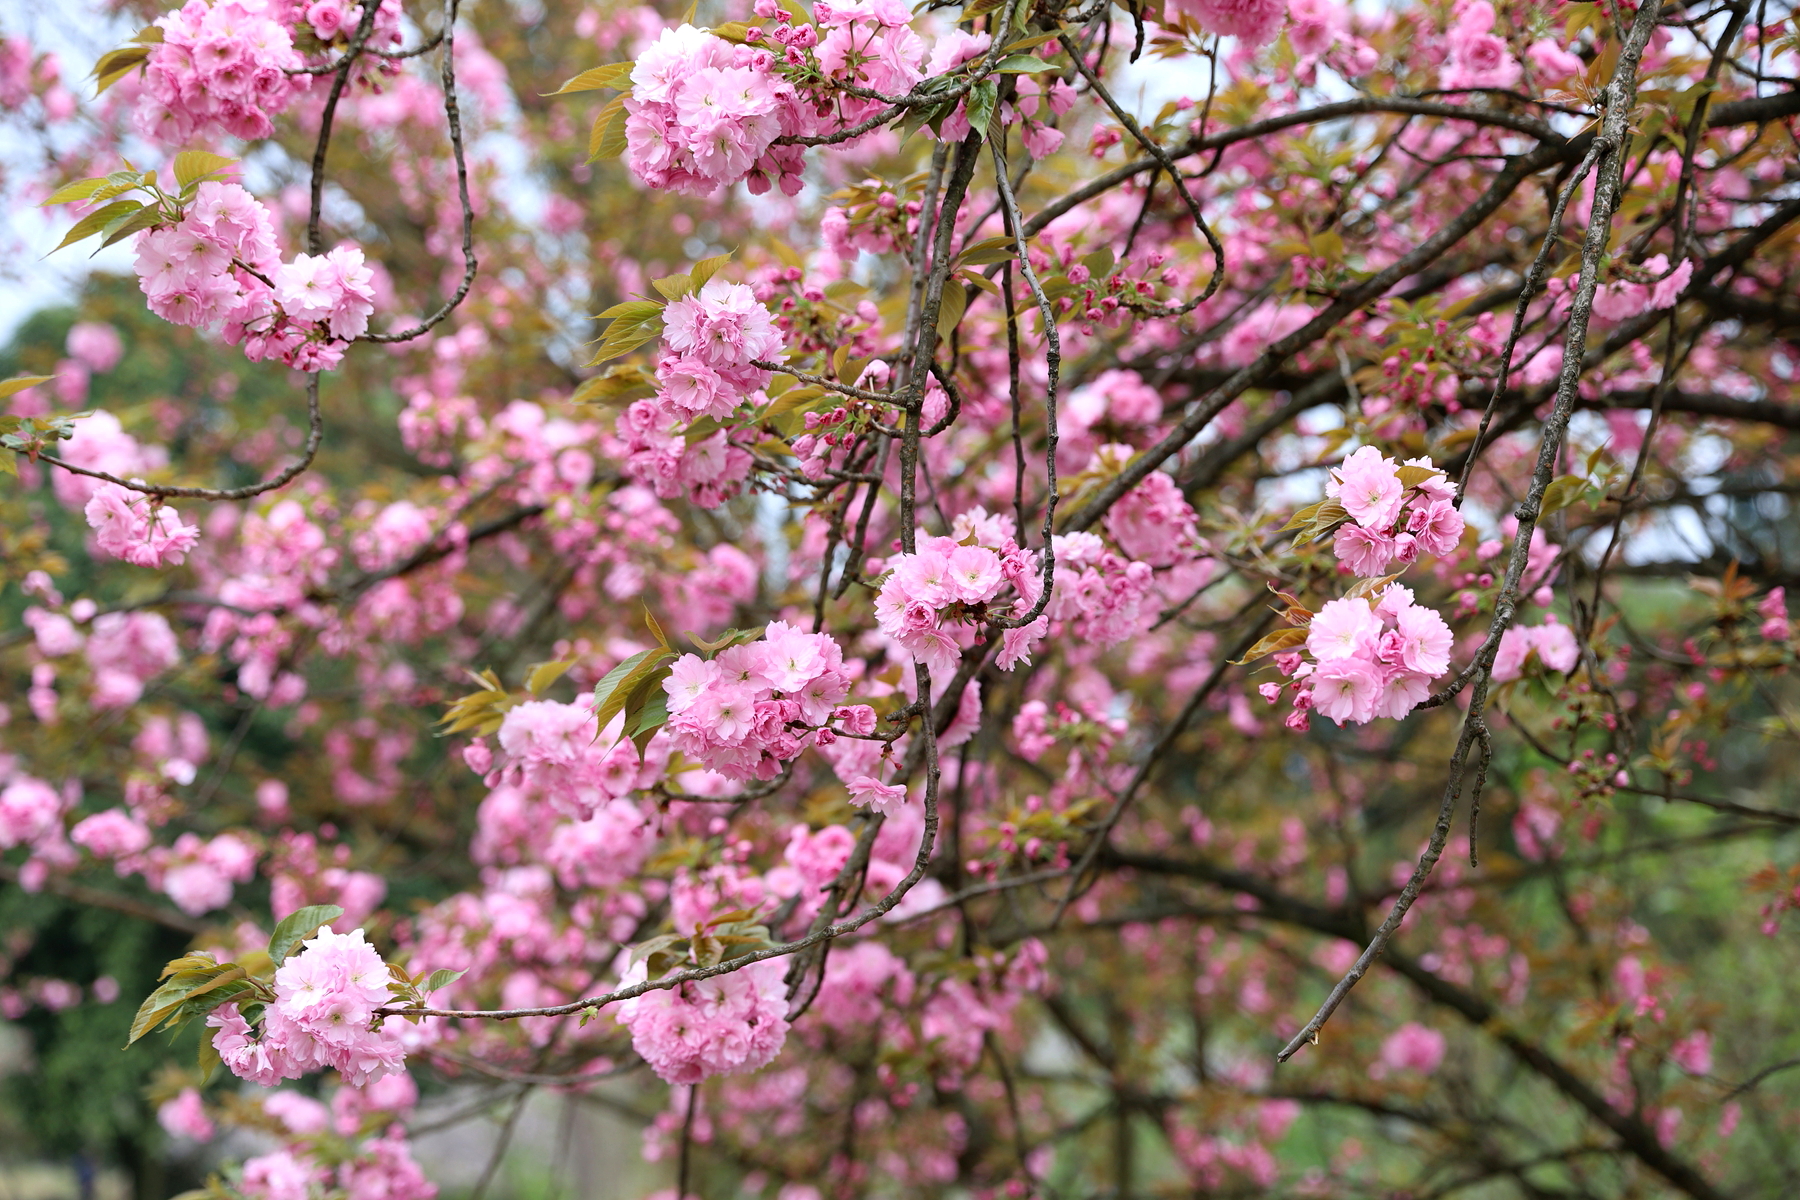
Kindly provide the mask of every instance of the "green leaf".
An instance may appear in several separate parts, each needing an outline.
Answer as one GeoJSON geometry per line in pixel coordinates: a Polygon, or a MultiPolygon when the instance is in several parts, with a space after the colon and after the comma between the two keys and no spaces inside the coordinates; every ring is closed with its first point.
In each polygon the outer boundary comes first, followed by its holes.
{"type": "Polygon", "coordinates": [[[553,684],[575,664],[573,660],[538,663],[529,672],[526,683],[527,690],[534,695],[538,695],[553,684]]]}
{"type": "Polygon", "coordinates": [[[1003,59],[994,68],[995,74],[1020,74],[1037,73],[1060,70],[1057,65],[1032,55],[1017,54],[1003,59]]]}
{"type": "Polygon", "coordinates": [[[1543,494],[1540,515],[1548,516],[1577,502],[1587,489],[1587,482],[1585,478],[1573,475],[1565,475],[1555,479],[1548,484],[1543,494]]]}
{"type": "Polygon", "coordinates": [[[1001,293],[999,286],[989,279],[971,269],[959,269],[953,273],[953,278],[999,299],[1001,293]]]}
{"type": "Polygon", "coordinates": [[[433,971],[420,990],[421,996],[427,996],[462,977],[467,972],[442,968],[433,971]]]}
{"type": "Polygon", "coordinates": [[[801,409],[824,397],[831,395],[825,388],[813,385],[788,389],[776,398],[756,416],[758,421],[767,421],[788,413],[801,409]]]}
{"type": "Polygon", "coordinates": [[[667,694],[659,688],[647,697],[631,728],[630,736],[642,763],[648,744],[668,721],[667,694]]]}
{"type": "Polygon", "coordinates": [[[146,207],[136,201],[120,200],[89,213],[81,218],[68,232],[52,252],[60,249],[100,232],[116,219],[146,207]]]}
{"type": "Polygon", "coordinates": [[[694,290],[695,284],[690,274],[678,274],[660,279],[651,280],[651,284],[656,291],[670,301],[678,300],[694,290]]]}
{"type": "Polygon", "coordinates": [[[175,1015],[189,996],[205,988],[213,981],[231,971],[243,971],[233,964],[219,964],[208,958],[193,958],[205,965],[175,971],[145,999],[135,1015],[130,1028],[128,1046],[145,1036],[165,1020],[175,1015]]]}
{"type": "Polygon", "coordinates": [[[731,43],[740,45],[748,43],[747,35],[751,27],[746,22],[728,22],[722,25],[710,28],[709,32],[714,36],[731,43]]]}
{"type": "Polygon", "coordinates": [[[105,177],[80,180],[66,185],[51,194],[40,206],[46,207],[90,199],[99,191],[107,186],[109,182],[105,177]]]}
{"type": "Polygon", "coordinates": [[[100,247],[94,253],[127,237],[156,225],[161,221],[162,215],[158,207],[146,205],[134,214],[122,218],[110,224],[106,230],[100,247]]]}
{"type": "Polygon", "coordinates": [[[293,949],[323,926],[343,915],[345,910],[336,905],[314,905],[302,908],[283,919],[276,927],[271,937],[268,953],[274,965],[280,967],[293,949]]]}
{"type": "Polygon", "coordinates": [[[651,652],[647,650],[636,653],[624,660],[607,673],[595,686],[594,695],[597,703],[605,703],[621,683],[651,652]]]}
{"type": "Polygon", "coordinates": [[[596,319],[625,319],[636,321],[646,317],[659,315],[665,306],[662,302],[650,300],[632,300],[613,305],[596,316],[596,319]]]}
{"type": "Polygon", "coordinates": [[[603,731],[615,715],[625,714],[624,728],[629,729],[639,708],[646,702],[649,688],[670,673],[664,664],[675,656],[671,652],[660,648],[647,653],[645,658],[624,677],[613,691],[596,710],[597,729],[603,731]]]}
{"type": "Polygon", "coordinates": [[[968,246],[956,257],[955,266],[980,266],[1003,262],[1015,257],[1016,242],[1011,236],[998,236],[985,239],[968,246]]]}
{"type": "Polygon", "coordinates": [[[0,382],[0,398],[7,397],[32,387],[53,381],[56,376],[23,376],[0,382]]]}
{"type": "Polygon", "coordinates": [[[619,157],[627,147],[625,130],[626,124],[625,97],[621,95],[608,102],[596,115],[589,138],[589,162],[619,157]]]}
{"type": "MultiPolygon", "coordinates": [[[[632,947],[630,951],[628,962],[633,965],[640,961],[650,962],[660,955],[673,955],[677,962],[686,957],[688,942],[684,936],[670,933],[651,938],[632,947]]],[[[657,970],[652,966],[649,972],[651,979],[660,976],[667,968],[662,971],[657,970]]]]}
{"type": "Polygon", "coordinates": [[[985,137],[998,101],[998,84],[989,77],[979,82],[971,89],[966,102],[966,112],[970,131],[978,137],[985,137]]]}
{"type": "Polygon", "coordinates": [[[197,1066],[200,1073],[202,1086],[209,1081],[214,1070],[222,1064],[222,1059],[211,1037],[201,1036],[198,1040],[197,1066]]]}
{"type": "Polygon", "coordinates": [[[701,260],[692,267],[689,273],[696,289],[701,288],[729,262],[732,257],[732,251],[701,260]]]}
{"type": "Polygon", "coordinates": [[[604,65],[586,70],[568,80],[555,92],[541,94],[545,96],[555,96],[571,93],[605,89],[630,90],[630,76],[635,64],[631,61],[604,65]]]}
{"type": "Polygon", "coordinates": [[[602,679],[595,689],[596,705],[595,715],[598,729],[604,730],[614,716],[625,710],[634,692],[663,662],[674,657],[673,652],[660,646],[655,649],[641,652],[627,659],[602,679]]]}
{"type": "Polygon", "coordinates": [[[475,677],[485,690],[459,698],[453,703],[439,723],[442,727],[438,736],[448,736],[474,729],[482,737],[497,731],[503,721],[504,713],[516,704],[516,698],[501,688],[489,671],[475,677]]]}
{"type": "Polygon", "coordinates": [[[728,629],[718,640],[709,642],[692,631],[687,631],[686,637],[702,651],[703,656],[709,659],[718,652],[732,645],[749,642],[763,635],[766,627],[755,627],[750,629],[728,629]]]}
{"type": "Polygon", "coordinates": [[[571,396],[571,403],[610,406],[621,405],[655,394],[654,379],[640,367],[633,365],[614,365],[602,374],[584,381],[571,396]]]}
{"type": "Polygon", "coordinates": [[[247,973],[242,966],[233,965],[224,973],[190,992],[171,1019],[171,1024],[178,1024],[194,1018],[204,1016],[226,1003],[232,1002],[246,992],[252,991],[254,985],[247,981],[247,973]]]}
{"type": "Polygon", "coordinates": [[[1274,631],[1259,640],[1247,650],[1241,659],[1232,661],[1236,664],[1248,663],[1267,655],[1286,650],[1290,650],[1304,643],[1308,636],[1308,630],[1304,628],[1287,628],[1274,631]]]}
{"type": "Polygon", "coordinates": [[[922,128],[929,125],[935,128],[942,120],[953,112],[955,107],[954,102],[945,101],[929,105],[919,105],[908,110],[897,126],[901,140],[905,141],[922,128]]]}
{"type": "Polygon", "coordinates": [[[967,291],[952,281],[947,281],[942,293],[936,327],[940,339],[947,339],[962,319],[967,307],[967,291]]]}
{"type": "Polygon", "coordinates": [[[196,952],[168,962],[157,978],[162,980],[185,971],[208,971],[221,965],[210,953],[196,952]]]}
{"type": "Polygon", "coordinates": [[[172,172],[178,186],[184,189],[234,164],[237,160],[209,152],[186,150],[177,154],[173,160],[172,172]]]}
{"type": "Polygon", "coordinates": [[[1407,465],[1399,468],[1397,474],[1400,482],[1404,488],[1414,488],[1432,479],[1442,477],[1442,472],[1429,468],[1407,465]]]}
{"type": "Polygon", "coordinates": [[[1006,45],[1005,50],[1009,55],[1016,55],[1045,44],[1062,36],[1061,28],[1014,41],[1006,45]]]}
{"type": "Polygon", "coordinates": [[[666,650],[672,649],[666,636],[660,624],[655,618],[646,605],[643,610],[646,624],[659,645],[666,650]]]}
{"type": "Polygon", "coordinates": [[[102,94],[111,86],[130,72],[144,65],[151,51],[147,45],[136,44],[117,48],[102,55],[93,68],[92,75],[97,81],[96,96],[102,94]]]}
{"type": "Polygon", "coordinates": [[[1603,442],[1591,451],[1584,463],[1584,475],[1591,476],[1607,450],[1607,444],[1603,442]]]}
{"type": "Polygon", "coordinates": [[[659,308],[656,314],[639,320],[617,319],[608,328],[595,355],[587,365],[591,366],[631,352],[661,335],[663,326],[659,308]]]}

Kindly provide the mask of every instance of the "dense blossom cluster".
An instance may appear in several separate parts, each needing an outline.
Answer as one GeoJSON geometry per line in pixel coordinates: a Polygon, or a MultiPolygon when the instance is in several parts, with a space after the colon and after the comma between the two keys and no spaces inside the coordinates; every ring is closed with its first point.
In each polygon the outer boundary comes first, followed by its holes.
{"type": "MultiPolygon", "coordinates": [[[[271,1091],[245,1108],[261,1118],[262,1133],[278,1137],[280,1148],[245,1159],[234,1189],[249,1200],[305,1200],[328,1189],[351,1200],[432,1200],[439,1189],[424,1176],[398,1123],[411,1115],[418,1102],[418,1087],[408,1075],[400,1073],[379,1078],[362,1087],[338,1086],[328,1104],[293,1090],[271,1091]]],[[[188,1086],[158,1107],[157,1120],[170,1135],[196,1142],[209,1141],[219,1130],[198,1089],[188,1086]]]]}
{"type": "MultiPolygon", "coordinates": [[[[153,847],[142,861],[147,881],[173,901],[184,912],[194,917],[223,907],[231,901],[235,884],[247,883],[253,877],[259,856],[255,848],[239,835],[226,832],[206,841],[191,832],[178,835],[172,848],[153,847]]],[[[115,810],[111,823],[102,829],[90,828],[86,846],[97,855],[115,857],[120,868],[135,865],[131,855],[102,855],[102,851],[124,851],[148,830],[115,810]]]]}
{"type": "MultiPolygon", "coordinates": [[[[915,13],[899,0],[815,4],[810,24],[772,0],[756,0],[755,15],[775,24],[751,30],[741,45],[686,25],[667,30],[635,60],[626,105],[627,164],[650,187],[704,196],[741,180],[756,195],[777,187],[791,197],[801,190],[802,149],[780,139],[832,135],[846,146],[862,139],[841,132],[876,113],[927,77],[950,75],[989,54],[992,35],[949,29],[929,45],[912,27],[915,13]]],[[[1015,95],[999,107],[998,123],[1019,126],[1026,151],[1035,157],[1049,157],[1062,145],[1064,134],[1047,120],[1067,112],[1075,102],[1075,91],[1062,81],[1043,84],[1027,75],[1019,76],[1015,95]]],[[[935,137],[956,142],[969,133],[967,101],[961,101],[934,128],[935,137]]],[[[842,255],[854,257],[844,212],[834,209],[826,216],[825,233],[842,255]]]]}
{"type": "Polygon", "coordinates": [[[259,1028],[253,1031],[235,1003],[222,1006],[206,1020],[216,1031],[212,1043],[228,1067],[238,1076],[267,1087],[324,1067],[335,1068],[350,1085],[358,1087],[401,1070],[406,1050],[391,1030],[373,1026],[376,1010],[391,1000],[389,968],[359,930],[336,935],[327,924],[305,943],[304,951],[290,957],[275,973],[275,1000],[266,1007],[259,1028]]]}
{"type": "Polygon", "coordinates": [[[1458,5],[1448,36],[1449,54],[1441,75],[1442,86],[1447,89],[1507,89],[1517,83],[1521,74],[1521,68],[1506,41],[1493,32],[1497,17],[1494,6],[1486,0],[1466,0],[1458,5]]]}
{"type": "MultiPolygon", "coordinates": [[[[1329,601],[1311,619],[1304,646],[1310,662],[1294,651],[1276,657],[1279,666],[1295,680],[1290,728],[1305,729],[1312,709],[1338,723],[1363,724],[1378,717],[1403,718],[1430,694],[1430,682],[1448,671],[1453,635],[1437,611],[1414,602],[1412,589],[1391,583],[1376,597],[1351,596],[1329,601]]],[[[1283,689],[1280,684],[1266,683],[1261,688],[1264,697],[1274,703],[1283,689]]]]}
{"type": "MultiPolygon", "coordinates": [[[[965,644],[971,644],[982,623],[1014,610],[1027,612],[1042,588],[1035,562],[1014,542],[1010,520],[976,509],[960,518],[958,529],[948,536],[919,536],[914,553],[891,556],[883,565],[886,575],[875,598],[875,615],[881,631],[915,661],[926,664],[934,674],[946,677],[953,672],[965,644]],[[1011,605],[1000,602],[1009,593],[1015,597],[1011,605]]],[[[1042,626],[1010,631],[1003,664],[1009,667],[1026,653],[1032,635],[1042,637],[1042,626]]]]}
{"type": "Polygon", "coordinates": [[[262,0],[192,0],[155,22],[163,37],[150,51],[136,117],[139,132],[154,141],[174,145],[190,142],[198,135],[218,132],[245,139],[267,138],[273,131],[272,118],[284,112],[297,94],[311,86],[311,75],[296,72],[304,62],[295,48],[291,30],[281,21],[283,6],[262,0]]]}
{"type": "Polygon", "coordinates": [[[1153,597],[1154,570],[1149,563],[1127,558],[1107,548],[1102,538],[1091,532],[1056,535],[1052,543],[1058,569],[1055,589],[1043,615],[1048,619],[1066,622],[1067,631],[1080,640],[1103,648],[1118,645],[1139,631],[1146,615],[1145,602],[1153,597]]]}
{"type": "MultiPolygon", "coordinates": [[[[273,121],[311,88],[314,80],[299,46],[309,42],[329,49],[347,43],[363,22],[365,8],[348,0],[191,0],[154,22],[161,39],[150,45],[134,119],[138,132],[149,140],[174,147],[219,134],[250,140],[268,138],[274,131],[273,121]]],[[[387,51],[401,44],[399,0],[378,0],[364,45],[387,51]]],[[[359,61],[353,77],[364,80],[370,72],[359,61]]],[[[391,64],[384,62],[378,70],[391,71],[391,64]]]]}
{"type": "Polygon", "coordinates": [[[636,61],[631,74],[632,90],[626,105],[627,162],[650,186],[703,196],[750,177],[754,190],[766,191],[772,178],[798,186],[798,173],[768,155],[776,137],[801,131],[792,87],[771,72],[775,57],[766,48],[734,44],[686,24],[667,30],[636,61]]]}
{"type": "MultiPolygon", "coordinates": [[[[232,1078],[163,1070],[147,1094],[180,1150],[243,1126],[267,1139],[225,1179],[245,1200],[430,1200],[401,1128],[419,1099],[406,1059],[444,1081],[543,1082],[572,1098],[642,1067],[646,1158],[682,1156],[693,1191],[814,1200],[833,1188],[1006,1198],[1095,1191],[1415,1194],[1459,1159],[1518,1175],[1551,1169],[1439,1119],[1447,1086],[1504,1122],[1557,1093],[1556,1138],[1632,1178],[1661,1151],[1710,1173],[1738,1117],[1695,1115],[1756,1064],[1687,1014],[1710,1011],[1604,868],[1647,848],[1680,865],[1712,851],[1683,824],[1785,713],[1795,663],[1777,480],[1797,392],[1777,281],[1792,275],[1788,25],[1733,5],[1668,19],[1644,44],[1643,79],[1712,98],[1690,139],[1583,136],[1634,6],[1482,0],[1369,6],[1331,0],[1172,0],[1135,21],[1036,4],[916,12],[899,0],[746,0],[713,32],[588,0],[518,5],[518,31],[420,7],[417,52],[399,55],[399,0],[192,0],[125,51],[149,64],[93,108],[87,216],[111,200],[123,120],[173,152],[135,229],[136,279],[160,336],[95,283],[73,328],[19,332],[21,372],[0,419],[19,487],[0,491],[0,581],[22,627],[0,640],[0,876],[31,892],[26,917],[97,898],[204,946],[136,994],[234,970],[206,1031],[232,1078]],[[1245,1049],[1296,1031],[1312,982],[1349,971],[1386,904],[1428,866],[1416,913],[1327,1033],[1345,1059],[1299,1061],[1420,1116],[1420,1139],[1363,1142],[1245,1049]],[[1612,226],[1570,422],[1547,410],[1583,281],[1564,272],[1527,303],[1508,393],[1476,433],[1509,331],[1494,281],[1519,278],[1537,249],[1612,226]],[[1455,848],[1422,815],[1445,731],[1480,732],[1484,817],[1455,848]],[[283,370],[214,369],[221,339],[255,362],[319,372],[370,339],[352,380],[324,380],[327,451],[288,477],[307,435],[283,370]],[[534,142],[574,132],[535,92],[598,61],[611,90],[585,162],[534,142]],[[1129,130],[1111,101],[1141,47],[1213,78],[1129,130]],[[284,479],[280,491],[232,486],[206,508],[56,469],[56,460],[127,480],[284,479]],[[1262,644],[1283,676],[1259,689],[1298,732],[1318,713],[1351,730],[1275,738],[1232,646],[1262,644]],[[1122,1067],[1170,1044],[1201,1068],[1148,1112],[1122,1067]],[[614,304],[595,364],[571,368],[559,326],[586,303],[614,304]],[[244,903],[274,921],[342,912],[281,964],[244,903]],[[1629,145],[1628,204],[1673,217],[1629,226],[1590,180],[1629,145]],[[1535,528],[1516,514],[1548,436],[1562,484],[1535,528]],[[222,139],[272,136],[244,155],[265,199],[205,168],[222,139]],[[1459,865],[1477,850],[1545,865],[1496,888],[1459,865]],[[1495,1028],[1538,1084],[1488,1086],[1495,1028]],[[1540,186],[1581,172],[1563,230],[1549,229],[1540,186]],[[317,202],[277,167],[318,136],[317,202]],[[412,978],[385,964],[359,925],[444,973],[412,978]],[[1069,1087],[1101,1096],[1099,1128],[1062,1122],[1069,1087]],[[1685,333],[1666,346],[1638,320],[1677,307],[1685,333]],[[1731,21],[1730,63],[1695,47],[1731,21]],[[1288,627],[1268,633],[1266,579],[1276,583],[1288,627]],[[1574,994],[1607,1019],[1567,1033],[1574,994]],[[1547,925],[1518,903],[1554,883],[1547,925]],[[1168,1152],[1104,1162],[1150,1135],[1168,1152]],[[1226,240],[1213,261],[1193,208],[1226,240]],[[93,392],[117,413],[69,417],[93,392]]],[[[120,982],[31,975],[58,948],[0,936],[0,1018],[121,999],[120,982]]],[[[0,38],[0,123],[57,127],[54,62],[0,38]]],[[[1767,928],[1800,902],[1800,873],[1769,870],[1767,928]]]]}
{"type": "Polygon", "coordinates": [[[670,718],[666,729],[676,749],[730,779],[769,779],[810,744],[835,740],[834,727],[852,735],[868,735],[874,731],[875,713],[866,705],[842,706],[851,686],[841,646],[828,634],[812,634],[779,621],[770,623],[760,640],[728,647],[709,660],[690,653],[678,659],[663,684],[670,718]]]}
{"type": "Polygon", "coordinates": [[[274,358],[301,370],[316,371],[334,368],[342,359],[343,343],[365,334],[374,303],[373,273],[356,247],[340,246],[321,256],[302,254],[283,264],[268,210],[237,183],[204,182],[176,225],[146,231],[137,237],[135,263],[140,285],[153,312],[176,325],[222,328],[227,341],[241,345],[252,362],[274,358]]]}
{"type": "Polygon", "coordinates": [[[599,736],[591,700],[572,704],[532,699],[509,710],[496,737],[505,760],[495,770],[485,745],[470,758],[489,777],[490,786],[510,785],[549,802],[557,810],[585,822],[611,800],[626,796],[660,776],[664,759],[654,755],[642,760],[629,740],[619,736],[617,721],[607,737],[599,736]]]}
{"type": "Polygon", "coordinates": [[[1288,0],[1178,0],[1177,8],[1192,16],[1209,32],[1240,39],[1253,47],[1272,41],[1281,30],[1287,16],[1288,0]]]}
{"type": "Polygon", "coordinates": [[[1455,489],[1427,458],[1399,464],[1372,446],[1362,446],[1346,458],[1341,466],[1333,470],[1325,490],[1344,510],[1350,519],[1337,530],[1332,550],[1354,575],[1366,578],[1381,577],[1391,566],[1410,567],[1422,554],[1440,558],[1454,552],[1466,525],[1454,502],[1455,489]],[[1401,478],[1402,465],[1425,476],[1409,487],[1401,478]]]}
{"type": "Polygon", "coordinates": [[[137,566],[152,568],[180,564],[199,541],[199,528],[183,524],[176,510],[149,497],[114,484],[102,482],[85,506],[86,520],[95,530],[95,544],[103,552],[137,566]]]}
{"type": "Polygon", "coordinates": [[[720,428],[699,439],[688,435],[695,422],[708,417],[719,423],[733,416],[747,400],[755,404],[770,372],[753,364],[780,359],[785,344],[769,313],[749,287],[713,278],[696,291],[669,303],[663,311],[665,353],[657,366],[657,396],[634,402],[618,420],[618,433],[625,441],[624,468],[634,478],[652,487],[659,497],[688,496],[703,507],[716,507],[737,491],[752,465],[749,452],[731,439],[732,429],[720,428]]]}
{"type": "MultiPolygon", "coordinates": [[[[616,1019],[631,1032],[633,1047],[662,1079],[673,1084],[696,1084],[709,1077],[753,1071],[766,1065],[779,1054],[787,1038],[785,964],[778,960],[764,960],[725,974],[648,992],[617,1005],[616,1019]]],[[[641,964],[623,976],[625,983],[635,983],[646,975],[641,964]]]]}

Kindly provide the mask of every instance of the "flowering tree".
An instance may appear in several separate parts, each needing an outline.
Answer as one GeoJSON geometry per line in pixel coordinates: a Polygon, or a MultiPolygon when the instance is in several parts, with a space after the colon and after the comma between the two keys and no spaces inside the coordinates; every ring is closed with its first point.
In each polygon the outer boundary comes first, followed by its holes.
{"type": "Polygon", "coordinates": [[[51,55],[9,36],[0,81],[19,141],[44,153],[9,194],[66,216],[64,245],[127,244],[136,278],[90,286],[80,313],[26,326],[5,393],[0,848],[17,913],[0,1005],[53,1041],[89,1008],[148,1070],[169,1027],[190,1047],[148,1089],[166,1131],[198,1142],[242,1124],[275,1147],[212,1177],[213,1196],[431,1197],[406,1135],[421,1090],[465,1080],[505,1103],[634,1079],[647,1157],[670,1162],[674,1196],[1279,1194],[1758,1195],[1791,1175],[1793,1031],[1765,1019],[1800,889],[1781,777],[1799,737],[1784,586],[1799,548],[1791,522],[1800,42],[1787,3],[1171,0],[1164,4],[782,2],[672,14],[595,5],[189,0],[96,61],[97,98],[76,100],[51,55]],[[86,946],[124,950],[58,957],[55,913],[98,914],[86,946]]]}

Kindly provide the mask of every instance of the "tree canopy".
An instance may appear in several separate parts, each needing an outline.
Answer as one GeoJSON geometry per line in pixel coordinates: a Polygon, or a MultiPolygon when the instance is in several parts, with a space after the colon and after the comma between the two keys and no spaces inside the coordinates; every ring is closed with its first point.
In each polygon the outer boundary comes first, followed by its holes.
{"type": "Polygon", "coordinates": [[[1784,1195],[1794,1179],[1800,1036],[1785,1018],[1800,877],[1792,496],[1800,412],[1800,36],[1792,3],[1247,0],[719,2],[679,12],[579,0],[191,0],[179,9],[123,0],[93,64],[62,62],[28,12],[0,33],[7,209],[51,214],[64,258],[123,243],[133,267],[24,322],[0,365],[0,1013],[31,1046],[0,1107],[0,1141],[127,1166],[142,1196],[430,1200],[439,1188],[409,1142],[420,1103],[454,1091],[510,1135],[529,1096],[545,1091],[622,1108],[670,1179],[662,1197],[1754,1197],[1784,1195]]]}

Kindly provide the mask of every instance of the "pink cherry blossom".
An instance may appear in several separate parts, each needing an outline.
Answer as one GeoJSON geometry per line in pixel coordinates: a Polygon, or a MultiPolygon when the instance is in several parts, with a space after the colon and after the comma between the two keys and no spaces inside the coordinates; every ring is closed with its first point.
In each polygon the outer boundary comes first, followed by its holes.
{"type": "Polygon", "coordinates": [[[1179,7],[1196,19],[1207,32],[1239,38],[1251,46],[1260,46],[1272,40],[1280,31],[1288,10],[1287,0],[1180,0],[1179,7]]]}
{"type": "Polygon", "coordinates": [[[1407,1022],[1387,1038],[1382,1045],[1379,1062],[1390,1071],[1423,1075],[1433,1074],[1442,1062],[1447,1043],[1441,1033],[1414,1022],[1407,1022]]]}
{"type": "MultiPolygon", "coordinates": [[[[696,1084],[711,1076],[755,1070],[768,1064],[780,1051],[787,1037],[785,964],[776,959],[751,964],[730,973],[647,993],[620,1003],[615,1010],[617,1020],[631,1032],[633,1047],[662,1079],[673,1084],[696,1084]]],[[[645,977],[641,962],[623,980],[629,984],[645,977]]]]}
{"type": "Polygon", "coordinates": [[[1359,525],[1376,530],[1390,529],[1400,515],[1404,489],[1399,480],[1396,465],[1373,446],[1362,446],[1332,472],[1332,486],[1327,489],[1359,525]]]}

